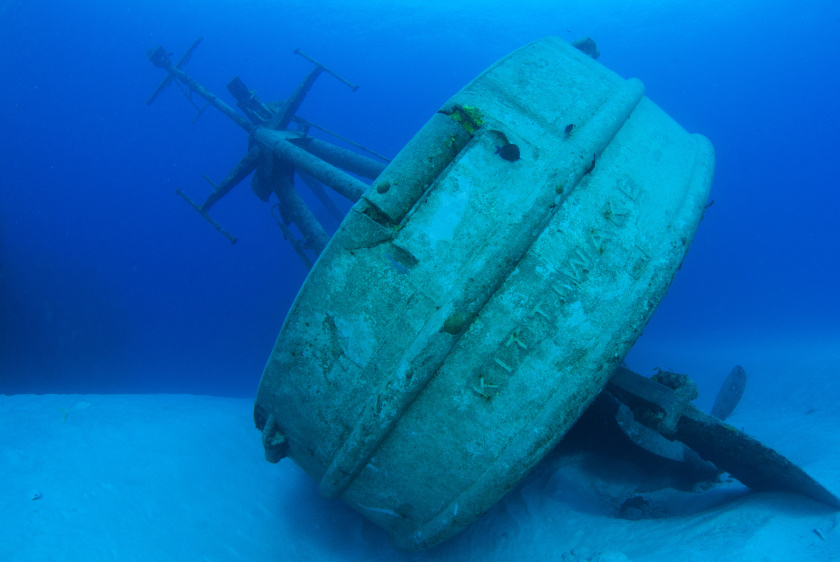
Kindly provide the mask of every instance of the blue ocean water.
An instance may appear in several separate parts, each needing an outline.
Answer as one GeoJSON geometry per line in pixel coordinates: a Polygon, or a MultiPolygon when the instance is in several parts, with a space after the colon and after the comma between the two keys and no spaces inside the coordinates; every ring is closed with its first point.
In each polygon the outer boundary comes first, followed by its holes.
{"type": "Polygon", "coordinates": [[[0,393],[184,392],[252,397],[277,333],[306,272],[271,217],[269,205],[258,200],[245,182],[214,207],[211,215],[240,239],[233,246],[173,193],[177,187],[200,201],[211,191],[202,174],[219,181],[246,151],[246,133],[210,108],[193,124],[194,111],[177,89],[171,87],[150,107],[144,101],[165,76],[146,59],[146,50],[161,44],[178,58],[196,37],[205,37],[186,68],[189,74],[232,104],[224,85],[237,74],[265,100],[285,99],[312,66],[292,52],[297,46],[360,87],[356,93],[326,74],[319,78],[298,114],[391,158],[445,101],[484,68],[516,48],[543,36],[594,37],[602,54],[599,61],[622,76],[642,79],[648,96],[688,130],[706,135],[716,147],[717,164],[711,206],[681,271],[639,344],[653,348],[687,340],[723,342],[744,338],[773,345],[794,337],[840,341],[837,244],[840,239],[838,172],[840,9],[835,2],[539,1],[359,2],[319,1],[27,1],[0,1],[0,110],[3,139],[0,197],[0,393]]]}

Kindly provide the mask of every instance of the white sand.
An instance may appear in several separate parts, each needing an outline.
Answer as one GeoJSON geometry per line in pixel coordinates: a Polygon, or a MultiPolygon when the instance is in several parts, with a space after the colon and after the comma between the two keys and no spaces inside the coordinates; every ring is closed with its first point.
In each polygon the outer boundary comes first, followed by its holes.
{"type": "MultiPolygon", "coordinates": [[[[622,473],[620,460],[608,466],[582,454],[552,454],[513,492],[463,534],[425,553],[402,554],[393,550],[384,533],[343,504],[318,497],[315,484],[288,459],[274,466],[263,460],[258,432],[253,427],[250,400],[179,395],[0,396],[0,561],[196,560],[347,561],[405,560],[480,561],[594,560],[840,560],[840,515],[806,498],[780,493],[752,493],[733,481],[698,494],[665,489],[648,495],[668,517],[630,521],[615,517],[615,497],[634,495],[639,476],[622,473]]],[[[730,421],[790,458],[835,493],[840,492],[840,382],[836,376],[840,350],[830,342],[775,345],[759,342],[722,353],[710,353],[707,345],[679,346],[679,350],[647,350],[643,340],[627,360],[640,372],[658,363],[696,376],[704,393],[698,404],[706,409],[713,398],[707,388],[719,383],[736,361],[744,365],[751,380],[743,400],[730,421]]]]}

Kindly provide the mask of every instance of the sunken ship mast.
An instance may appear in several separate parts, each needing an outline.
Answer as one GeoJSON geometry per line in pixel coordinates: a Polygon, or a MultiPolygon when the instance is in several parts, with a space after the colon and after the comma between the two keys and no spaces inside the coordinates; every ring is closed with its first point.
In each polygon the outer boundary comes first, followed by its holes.
{"type": "Polygon", "coordinates": [[[339,223],[345,216],[326,191],[325,185],[355,204],[368,186],[354,176],[370,179],[376,178],[386,166],[388,159],[295,114],[318,77],[325,71],[355,91],[359,88],[298,49],[293,52],[311,62],[315,66],[285,101],[265,103],[236,76],[226,85],[241,114],[184,72],[184,67],[203,38],[198,38],[174,65],[168,51],[160,46],[147,52],[147,56],[154,65],[166,71],[168,75],[146,102],[150,105],[169,84],[175,83],[197,111],[196,119],[209,106],[213,106],[248,133],[248,151],[220,183],[216,183],[206,176],[214,191],[199,205],[179,188],[175,191],[233,244],[237,239],[209,215],[211,207],[252,173],[251,188],[261,200],[268,202],[272,192],[278,200],[271,210],[278,209],[275,218],[283,233],[307,268],[311,268],[313,260],[310,254],[317,258],[329,242],[329,235],[293,186],[296,173],[331,216],[339,223]],[[375,159],[309,136],[311,127],[323,131],[376,157],[375,159]],[[192,92],[207,101],[205,107],[199,107],[193,99],[192,92]],[[299,232],[298,236],[290,229],[293,224],[299,232]]]}

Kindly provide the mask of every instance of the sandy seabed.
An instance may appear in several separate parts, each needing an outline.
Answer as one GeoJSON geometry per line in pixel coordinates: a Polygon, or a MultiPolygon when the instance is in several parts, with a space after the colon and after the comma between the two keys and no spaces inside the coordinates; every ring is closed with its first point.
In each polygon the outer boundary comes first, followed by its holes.
{"type": "MultiPolygon", "coordinates": [[[[508,496],[462,534],[424,553],[396,552],[384,533],[344,504],[319,497],[315,483],[288,459],[274,466],[264,461],[259,434],[253,427],[250,400],[184,395],[0,395],[0,561],[194,560],[353,561],[428,560],[434,561],[709,560],[840,560],[840,513],[809,499],[785,493],[754,493],[728,478],[708,490],[694,493],[663,488],[642,491],[639,473],[623,471],[620,459],[612,461],[578,452],[553,452],[508,496]],[[617,517],[615,499],[635,495],[646,497],[656,516],[630,519],[617,517]]],[[[793,460],[835,494],[840,492],[840,343],[805,341],[773,346],[761,341],[717,350],[698,343],[653,350],[638,345],[627,359],[630,366],[649,375],[652,365],[688,373],[698,379],[702,394],[697,406],[707,411],[717,386],[736,362],[745,366],[750,382],[742,402],[729,421],[793,460]]]]}

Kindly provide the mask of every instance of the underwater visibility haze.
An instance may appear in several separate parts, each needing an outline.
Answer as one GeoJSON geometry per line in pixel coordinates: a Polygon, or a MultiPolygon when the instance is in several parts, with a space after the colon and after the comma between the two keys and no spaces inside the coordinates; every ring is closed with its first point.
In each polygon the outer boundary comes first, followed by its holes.
{"type": "Polygon", "coordinates": [[[5,392],[185,392],[250,396],[282,320],[306,273],[270,216],[269,206],[252,195],[246,181],[214,207],[212,215],[239,239],[233,247],[173,193],[179,187],[199,202],[212,190],[201,174],[219,181],[243,154],[247,136],[212,108],[192,123],[195,111],[174,86],[148,107],[143,103],[164,76],[145,57],[146,50],[161,44],[178,58],[197,37],[205,37],[186,67],[188,74],[233,105],[224,85],[238,75],[265,100],[285,99],[310,68],[309,63],[291,52],[298,47],[361,87],[354,93],[327,74],[319,78],[299,112],[304,117],[392,158],[442,103],[487,66],[518,47],[544,36],[594,37],[602,54],[599,61],[622,76],[641,78],[651,99],[688,130],[708,136],[717,151],[713,201],[683,268],[643,339],[713,341],[742,338],[760,341],[837,337],[839,304],[836,289],[839,192],[834,165],[840,112],[837,107],[838,8],[829,2],[445,2],[216,2],[68,2],[57,5],[9,0],[0,9],[5,54],[2,58],[5,178],[0,209],[0,266],[2,270],[2,385],[5,392]]]}
{"type": "MultiPolygon", "coordinates": [[[[837,167],[840,125],[840,4],[827,1],[504,1],[262,0],[67,2],[0,0],[0,54],[3,180],[0,186],[0,395],[188,394],[252,400],[283,321],[308,272],[276,223],[270,203],[259,200],[246,180],[213,206],[210,215],[238,239],[233,245],[175,193],[177,188],[201,203],[213,189],[201,176],[219,182],[247,151],[247,134],[212,107],[200,113],[173,83],[149,106],[146,100],[166,75],[147,60],[146,51],[162,45],[175,62],[198,37],[204,38],[183,70],[233,107],[235,103],[225,86],[237,76],[265,102],[287,99],[313,66],[294,49],[299,49],[359,87],[356,91],[326,72],[318,78],[296,114],[391,159],[447,100],[491,64],[523,45],[548,36],[595,39],[600,63],[622,77],[642,80],[646,96],[689,132],[706,135],[715,149],[715,170],[709,205],[675,281],[625,362],[647,376],[657,368],[688,373],[700,386],[699,407],[709,410],[723,378],[737,362],[750,377],[742,406],[759,413],[751,420],[774,420],[774,411],[802,416],[802,428],[828,412],[838,413],[840,342],[840,219],[840,184],[837,167]]],[[[840,536],[828,535],[829,519],[815,539],[821,556],[840,555],[840,536]]],[[[821,450],[836,460],[840,454],[837,441],[801,451],[797,461],[819,463],[821,450]]],[[[305,194],[330,235],[340,224],[305,194]]],[[[64,407],[62,425],[93,402],[87,398],[64,407]]],[[[355,559],[391,559],[373,541],[355,559]]],[[[505,140],[497,150],[507,162],[520,160],[519,148],[505,140]]],[[[751,429],[761,438],[785,435],[758,422],[751,429]]],[[[242,446],[262,456],[258,432],[251,430],[251,443],[242,446]]],[[[527,517],[508,504],[506,515],[526,526],[527,517]]],[[[352,204],[334,193],[333,200],[345,214],[352,204]]],[[[356,515],[341,511],[334,520],[350,525],[356,515]]],[[[33,559],[22,545],[14,559],[33,559]]],[[[328,134],[313,130],[313,136],[334,142],[328,134]]],[[[454,549],[439,558],[460,559],[454,549]]],[[[331,513],[326,502],[312,509],[331,513]]],[[[297,472],[290,481],[307,486],[297,472]]]]}

